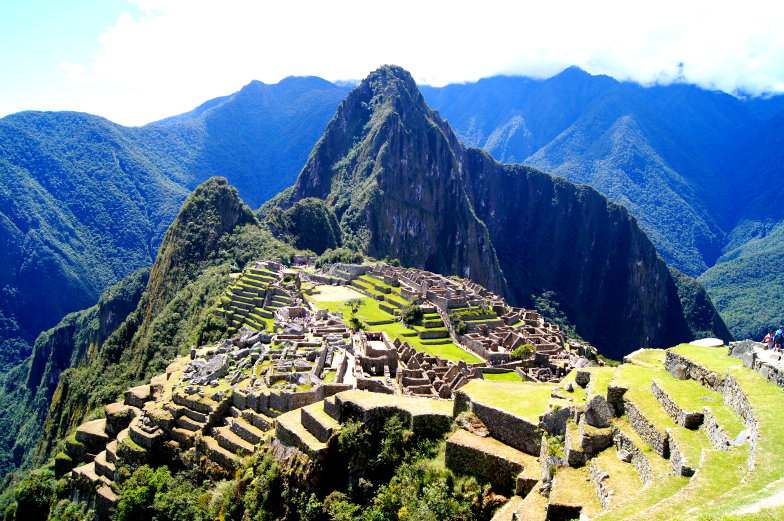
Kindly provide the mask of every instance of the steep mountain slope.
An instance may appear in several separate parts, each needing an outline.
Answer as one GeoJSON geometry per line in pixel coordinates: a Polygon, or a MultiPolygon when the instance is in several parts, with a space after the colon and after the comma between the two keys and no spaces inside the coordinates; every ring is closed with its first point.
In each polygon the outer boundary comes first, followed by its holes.
{"type": "MultiPolygon", "coordinates": [[[[535,296],[551,291],[578,331],[608,355],[618,357],[641,346],[662,346],[691,336],[672,276],[654,248],[625,209],[608,201],[595,191],[520,165],[501,165],[479,150],[464,148],[437,113],[429,109],[409,74],[398,67],[381,67],[362,82],[340,106],[293,187],[265,205],[265,213],[277,205],[285,208],[304,198],[315,197],[325,200],[334,210],[348,239],[371,255],[398,257],[404,264],[468,277],[508,296],[517,304],[529,304],[535,296]]],[[[728,337],[726,329],[720,328],[715,334],[728,337]]]]}
{"type": "Polygon", "coordinates": [[[710,266],[720,254],[727,228],[727,215],[715,210],[736,195],[726,185],[733,171],[726,169],[726,160],[736,142],[758,122],[741,101],[726,94],[710,92],[686,85],[646,88],[634,84],[620,83],[605,76],[592,76],[574,67],[546,80],[498,77],[468,85],[424,90],[426,96],[455,127],[457,135],[468,144],[483,147],[500,161],[530,164],[575,182],[589,184],[631,211],[668,262],[694,277],[710,266]],[[498,100],[495,106],[487,100],[498,100]]]}
{"type": "Polygon", "coordinates": [[[449,120],[464,143],[485,148],[499,161],[516,161],[531,164],[575,182],[587,183],[628,208],[669,263],[694,277],[712,268],[701,277],[716,301],[717,308],[729,319],[736,337],[758,336],[780,307],[767,289],[775,284],[777,270],[766,269],[781,243],[772,237],[765,244],[771,255],[759,257],[757,240],[765,237],[782,219],[781,143],[784,97],[740,99],[682,84],[648,87],[618,82],[605,76],[592,76],[574,67],[546,80],[498,76],[469,84],[422,89],[429,102],[449,120]]]}
{"type": "Polygon", "coordinates": [[[2,472],[33,462],[42,463],[66,433],[98,407],[113,400],[127,387],[164,369],[170,360],[189,347],[224,334],[228,324],[214,311],[217,298],[229,283],[229,272],[255,258],[294,251],[260,228],[250,209],[241,202],[235,188],[229,186],[225,178],[212,178],[199,186],[188,198],[166,234],[153,267],[133,275],[106,291],[97,306],[70,315],[54,328],[39,336],[32,356],[2,378],[0,390],[0,460],[2,472]]]}
{"type": "Polygon", "coordinates": [[[228,176],[255,207],[292,183],[339,101],[345,96],[345,90],[317,78],[289,78],[273,86],[253,82],[234,95],[210,101],[188,114],[140,128],[127,128],[88,114],[25,112],[0,119],[0,243],[5,247],[0,265],[0,371],[22,359],[31,350],[34,339],[42,331],[55,325],[65,314],[93,305],[104,288],[138,269],[151,265],[163,235],[189,191],[216,173],[228,176]]]}

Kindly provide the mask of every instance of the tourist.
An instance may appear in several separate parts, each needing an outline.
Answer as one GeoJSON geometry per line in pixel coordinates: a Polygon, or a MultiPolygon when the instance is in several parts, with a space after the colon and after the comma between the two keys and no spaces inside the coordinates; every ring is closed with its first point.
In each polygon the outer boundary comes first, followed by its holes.
{"type": "Polygon", "coordinates": [[[779,326],[779,329],[775,332],[774,337],[774,349],[780,352],[782,351],[782,342],[784,339],[784,326],[779,326]]]}
{"type": "Polygon", "coordinates": [[[764,337],[763,342],[766,346],[766,349],[769,350],[773,349],[774,345],[774,330],[770,329],[767,335],[764,337]]]}

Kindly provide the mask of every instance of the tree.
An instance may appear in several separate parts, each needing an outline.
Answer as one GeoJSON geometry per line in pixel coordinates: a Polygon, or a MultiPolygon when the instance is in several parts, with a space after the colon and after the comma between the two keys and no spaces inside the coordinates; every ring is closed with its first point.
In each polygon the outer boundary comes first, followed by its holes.
{"type": "Polygon", "coordinates": [[[510,354],[511,358],[520,360],[532,357],[537,352],[534,346],[530,344],[523,344],[514,350],[510,354]]]}
{"type": "Polygon", "coordinates": [[[361,321],[355,316],[357,312],[361,306],[365,305],[364,299],[360,298],[351,298],[344,302],[351,310],[351,317],[349,320],[349,325],[355,330],[362,329],[363,325],[361,321]]]}
{"type": "Polygon", "coordinates": [[[457,335],[462,335],[466,333],[467,327],[466,323],[463,320],[461,316],[457,313],[451,313],[449,316],[450,321],[457,335]]]}
{"type": "Polygon", "coordinates": [[[401,322],[408,326],[417,325],[421,324],[424,317],[424,311],[419,305],[411,303],[407,305],[402,309],[401,314],[401,322]]]}

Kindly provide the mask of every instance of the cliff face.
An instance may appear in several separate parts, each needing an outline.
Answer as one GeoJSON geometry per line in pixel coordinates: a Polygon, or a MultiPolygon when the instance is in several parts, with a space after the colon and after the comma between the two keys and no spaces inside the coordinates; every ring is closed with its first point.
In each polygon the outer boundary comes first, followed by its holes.
{"type": "MultiPolygon", "coordinates": [[[[343,230],[362,249],[374,257],[397,257],[406,265],[469,277],[508,297],[516,305],[531,305],[533,298],[545,292],[556,296],[557,303],[580,334],[608,356],[617,358],[639,347],[663,347],[690,339],[692,334],[671,273],[633,217],[623,207],[613,203],[593,189],[520,165],[501,165],[484,152],[461,146],[447,123],[427,107],[408,72],[396,67],[381,67],[362,82],[341,105],[293,187],[266,205],[287,207],[306,197],[320,197],[337,212],[343,230]]],[[[707,323],[723,324],[711,304],[707,323]]]]}
{"type": "Polygon", "coordinates": [[[355,244],[372,256],[380,258],[388,255],[399,258],[404,264],[439,272],[456,274],[470,278],[497,292],[503,292],[506,287],[487,229],[472,211],[462,177],[459,145],[449,126],[427,107],[411,76],[400,68],[384,67],[373,73],[356,88],[340,106],[292,188],[267,205],[288,207],[305,197],[317,197],[325,200],[334,210],[346,235],[345,242],[355,244]]]}
{"type": "Polygon", "coordinates": [[[661,347],[689,339],[690,332],[682,312],[676,289],[666,266],[651,243],[625,208],[609,201],[595,190],[585,185],[575,185],[562,178],[551,176],[533,168],[516,165],[499,165],[484,152],[470,148],[466,151],[467,179],[476,213],[488,226],[502,267],[509,282],[512,301],[529,304],[532,296],[548,291],[554,292],[560,305],[581,335],[590,340],[607,356],[617,358],[637,347],[661,347]]]}

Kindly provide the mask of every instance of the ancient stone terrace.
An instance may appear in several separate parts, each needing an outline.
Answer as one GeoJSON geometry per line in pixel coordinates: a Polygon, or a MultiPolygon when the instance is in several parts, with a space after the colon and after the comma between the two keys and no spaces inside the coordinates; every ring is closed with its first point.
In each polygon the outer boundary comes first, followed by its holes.
{"type": "MultiPolygon", "coordinates": [[[[528,372],[526,377],[536,380],[553,380],[561,377],[570,369],[571,351],[567,350],[564,336],[555,325],[547,322],[534,310],[511,307],[500,297],[470,281],[448,277],[417,269],[394,267],[383,264],[371,265],[336,264],[327,268],[322,272],[304,275],[309,280],[322,284],[347,285],[378,301],[381,309],[393,314],[407,303],[418,301],[428,315],[416,334],[425,345],[435,345],[454,342],[478,355],[481,359],[495,364],[509,362],[511,352],[525,344],[533,345],[537,355],[534,366],[549,369],[543,372],[538,370],[528,372]],[[458,319],[466,324],[465,334],[457,334],[452,323],[458,319]]],[[[593,355],[590,349],[583,347],[579,355],[593,355]]]]}
{"type": "Polygon", "coordinates": [[[255,263],[244,270],[236,279],[222,299],[221,308],[232,331],[237,331],[244,325],[258,330],[271,329],[277,310],[292,303],[292,296],[296,293],[294,285],[289,282],[294,279],[287,275],[283,265],[273,261],[261,261],[255,263]]]}

